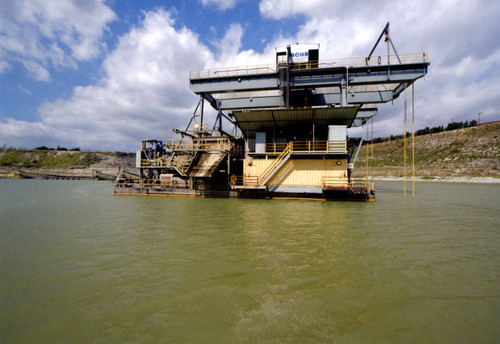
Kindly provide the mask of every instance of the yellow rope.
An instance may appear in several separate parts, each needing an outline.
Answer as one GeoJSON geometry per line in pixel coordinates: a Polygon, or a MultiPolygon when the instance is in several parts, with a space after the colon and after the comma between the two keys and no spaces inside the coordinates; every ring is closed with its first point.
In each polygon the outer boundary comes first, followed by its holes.
{"type": "Polygon", "coordinates": [[[414,120],[414,84],[412,84],[412,197],[416,196],[415,195],[415,141],[414,120]]]}
{"type": "Polygon", "coordinates": [[[405,82],[404,89],[404,129],[403,140],[404,146],[403,144],[404,150],[404,197],[406,197],[406,142],[407,122],[407,85],[405,82]]]}

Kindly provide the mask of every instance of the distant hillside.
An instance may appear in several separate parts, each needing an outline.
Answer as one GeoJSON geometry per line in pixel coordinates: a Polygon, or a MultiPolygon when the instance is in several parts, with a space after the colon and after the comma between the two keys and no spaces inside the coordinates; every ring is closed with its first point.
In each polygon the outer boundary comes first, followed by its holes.
{"type": "MultiPolygon", "coordinates": [[[[492,123],[468,128],[425,135],[415,137],[415,158],[416,176],[425,178],[440,177],[491,177],[500,178],[500,123],[492,123]]],[[[369,158],[369,174],[377,177],[403,177],[403,139],[398,139],[391,141],[373,144],[373,159],[369,158]]],[[[361,176],[365,175],[366,157],[366,148],[371,156],[371,144],[363,147],[356,163],[355,176],[361,176]]],[[[407,140],[407,175],[411,175],[411,158],[412,150],[410,136],[407,140]]]]}
{"type": "MultiPolygon", "coordinates": [[[[495,123],[480,126],[419,136],[415,137],[416,176],[424,178],[489,177],[500,178],[500,123],[495,123]]],[[[49,171],[55,173],[91,175],[94,168],[107,173],[114,173],[121,168],[134,169],[135,163],[135,154],[131,153],[89,152],[82,152],[47,150],[18,150],[6,149],[0,151],[0,174],[5,174],[13,170],[20,169],[34,171],[49,171]]],[[[373,159],[369,158],[369,174],[376,177],[403,177],[403,139],[398,139],[391,141],[373,144],[373,159]]],[[[371,155],[372,144],[364,145],[356,162],[354,176],[361,177],[365,176],[366,148],[371,155]]],[[[411,136],[407,141],[407,175],[411,176],[411,136]]]]}
{"type": "Polygon", "coordinates": [[[2,149],[0,152],[0,173],[7,173],[12,170],[49,171],[57,173],[76,174],[91,174],[93,169],[98,169],[104,172],[115,173],[120,168],[125,168],[132,169],[135,165],[135,154],[131,153],[111,152],[88,152],[72,151],[50,150],[32,150],[2,149]]]}

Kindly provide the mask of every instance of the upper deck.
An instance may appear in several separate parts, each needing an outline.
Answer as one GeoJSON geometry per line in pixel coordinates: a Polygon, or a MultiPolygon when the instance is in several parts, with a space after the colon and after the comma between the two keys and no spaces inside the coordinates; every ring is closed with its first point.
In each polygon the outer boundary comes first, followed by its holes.
{"type": "Polygon", "coordinates": [[[289,98],[306,98],[308,103],[298,102],[292,106],[317,106],[354,104],[358,105],[388,102],[398,97],[404,89],[404,85],[409,85],[427,74],[429,64],[427,53],[397,55],[380,56],[369,59],[363,58],[351,58],[332,60],[322,60],[315,62],[299,63],[288,66],[286,78],[276,64],[198,70],[189,72],[190,87],[195,93],[201,95],[210,102],[215,109],[224,110],[267,108],[278,108],[286,106],[283,99],[285,87],[293,94],[289,98]],[[342,87],[346,88],[342,99],[342,87]],[[321,91],[330,88],[328,92],[321,91]]]}
{"type": "MultiPolygon", "coordinates": [[[[363,57],[347,58],[328,60],[322,60],[315,63],[300,63],[294,64],[293,70],[318,69],[338,68],[369,67],[414,64],[429,64],[428,59],[428,55],[425,51],[424,53],[408,54],[397,55],[381,56],[368,60],[363,57]]],[[[189,72],[189,80],[196,83],[196,80],[217,79],[232,77],[241,77],[277,74],[277,64],[265,64],[263,65],[243,66],[196,70],[189,72]]]]}

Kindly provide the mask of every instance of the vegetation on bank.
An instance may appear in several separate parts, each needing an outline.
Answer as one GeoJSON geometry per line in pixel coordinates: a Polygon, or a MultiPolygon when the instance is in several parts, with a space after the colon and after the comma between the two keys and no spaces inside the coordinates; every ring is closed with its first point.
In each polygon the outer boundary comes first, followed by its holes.
{"type": "MultiPolygon", "coordinates": [[[[445,177],[493,177],[500,178],[500,123],[492,123],[483,125],[439,132],[415,137],[415,168],[416,176],[424,178],[445,177]]],[[[37,148],[48,148],[35,150],[15,149],[0,149],[0,168],[7,170],[36,168],[49,169],[97,168],[117,168],[128,166],[132,168],[135,164],[135,154],[119,152],[84,152],[77,150],[51,149],[43,146],[37,148]]],[[[376,177],[385,176],[401,177],[403,173],[404,156],[403,151],[404,142],[402,138],[372,144],[368,143],[363,146],[355,165],[354,176],[361,177],[365,175],[366,167],[366,154],[368,149],[369,174],[376,177]]],[[[412,155],[411,137],[407,137],[407,175],[411,175],[412,155]]]]}
{"type": "Polygon", "coordinates": [[[109,156],[122,158],[133,157],[134,153],[129,153],[117,152],[113,153],[105,152],[88,152],[62,150],[46,149],[27,150],[17,149],[2,149],[0,152],[0,167],[17,168],[85,168],[99,163],[104,160],[109,156]]]}
{"type": "MultiPolygon", "coordinates": [[[[445,126],[427,127],[423,129],[419,129],[415,131],[415,136],[419,136],[438,133],[446,131],[450,131],[477,126],[477,121],[473,120],[472,121],[458,122],[453,121],[449,123],[445,126]]],[[[398,139],[403,139],[403,135],[392,135],[388,137],[378,137],[373,139],[373,142],[376,143],[395,140],[398,139]]],[[[408,131],[407,136],[412,136],[408,131]]]]}
{"type": "MultiPolygon", "coordinates": [[[[415,137],[415,172],[417,176],[425,178],[466,176],[473,177],[500,177],[500,123],[494,123],[479,126],[415,137]]],[[[404,143],[402,138],[363,146],[356,164],[356,175],[362,175],[366,170],[366,158],[368,149],[369,174],[376,176],[390,176],[399,177],[403,175],[404,155],[404,143]]],[[[407,176],[411,174],[412,162],[412,137],[406,137],[407,176]]]]}

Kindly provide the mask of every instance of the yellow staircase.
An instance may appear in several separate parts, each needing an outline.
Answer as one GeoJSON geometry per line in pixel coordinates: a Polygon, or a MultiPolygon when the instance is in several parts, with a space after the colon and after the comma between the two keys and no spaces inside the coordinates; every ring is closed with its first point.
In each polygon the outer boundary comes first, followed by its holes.
{"type": "Polygon", "coordinates": [[[277,157],[261,174],[258,178],[258,184],[262,186],[266,184],[269,180],[281,167],[290,157],[291,153],[291,147],[290,142],[286,147],[277,157]]]}

